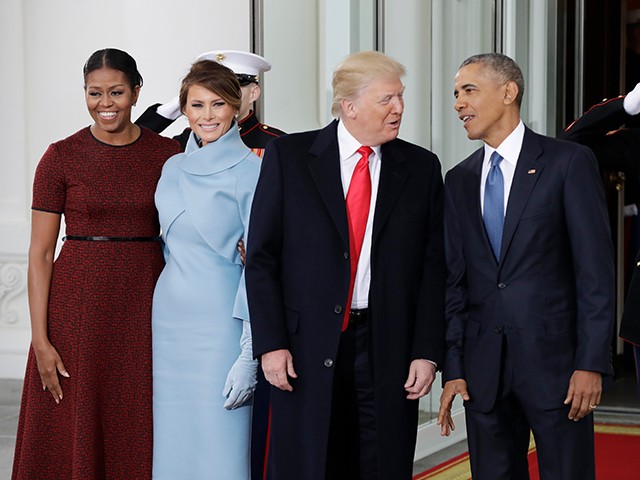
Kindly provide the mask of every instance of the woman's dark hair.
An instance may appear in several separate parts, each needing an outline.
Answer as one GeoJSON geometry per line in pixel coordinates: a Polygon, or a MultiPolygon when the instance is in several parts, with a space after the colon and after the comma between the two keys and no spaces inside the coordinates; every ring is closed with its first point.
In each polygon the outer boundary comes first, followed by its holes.
{"type": "Polygon", "coordinates": [[[127,53],[121,50],[113,48],[108,48],[99,50],[93,53],[86,62],[83,68],[83,72],[85,83],[89,73],[102,68],[108,68],[122,72],[127,78],[133,91],[136,86],[142,86],[143,82],[142,77],[138,71],[136,61],[127,53]]]}
{"type": "Polygon", "coordinates": [[[241,107],[241,92],[240,85],[233,71],[217,62],[209,60],[201,60],[193,64],[189,72],[183,79],[180,90],[179,97],[181,111],[184,111],[187,101],[188,92],[191,87],[195,85],[201,86],[218,95],[227,103],[237,109],[241,107]]]}

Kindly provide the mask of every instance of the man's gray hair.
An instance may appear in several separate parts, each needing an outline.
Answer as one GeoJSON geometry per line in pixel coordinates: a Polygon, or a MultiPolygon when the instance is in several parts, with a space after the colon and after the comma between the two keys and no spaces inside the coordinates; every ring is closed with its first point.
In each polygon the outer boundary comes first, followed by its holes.
{"type": "Polygon", "coordinates": [[[514,60],[507,56],[502,54],[493,52],[475,55],[468,58],[461,63],[460,68],[475,63],[480,63],[491,70],[504,83],[511,81],[517,84],[518,90],[516,100],[517,106],[521,105],[525,87],[524,78],[521,69],[514,60]]]}

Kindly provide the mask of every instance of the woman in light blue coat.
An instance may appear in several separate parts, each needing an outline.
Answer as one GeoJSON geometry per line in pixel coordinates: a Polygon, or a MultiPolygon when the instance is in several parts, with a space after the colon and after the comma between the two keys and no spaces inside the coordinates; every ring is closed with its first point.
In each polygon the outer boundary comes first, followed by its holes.
{"type": "Polygon", "coordinates": [[[232,71],[216,62],[202,61],[195,63],[183,81],[180,92],[181,109],[189,121],[192,132],[185,152],[171,157],[165,164],[155,195],[165,246],[165,266],[155,289],[153,308],[153,385],[154,445],[153,476],[154,480],[203,479],[248,480],[250,475],[249,459],[251,408],[250,397],[255,387],[257,363],[253,359],[242,262],[236,247],[238,240],[246,237],[251,203],[260,168],[260,160],[241,141],[235,120],[241,101],[240,85],[232,71]]]}

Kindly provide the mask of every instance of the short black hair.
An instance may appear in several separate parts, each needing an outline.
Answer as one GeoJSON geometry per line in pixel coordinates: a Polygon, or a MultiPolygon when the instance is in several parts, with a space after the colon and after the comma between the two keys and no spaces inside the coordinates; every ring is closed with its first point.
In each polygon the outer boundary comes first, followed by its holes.
{"type": "Polygon", "coordinates": [[[244,74],[236,74],[236,78],[237,78],[240,85],[241,86],[245,86],[254,83],[258,84],[258,76],[256,75],[244,74]]]}
{"type": "Polygon", "coordinates": [[[507,56],[500,53],[493,52],[474,55],[463,61],[459,68],[475,63],[481,63],[497,75],[502,81],[506,82],[513,81],[518,86],[518,93],[516,98],[516,102],[519,107],[522,103],[525,87],[524,77],[520,68],[514,60],[507,56]]]}

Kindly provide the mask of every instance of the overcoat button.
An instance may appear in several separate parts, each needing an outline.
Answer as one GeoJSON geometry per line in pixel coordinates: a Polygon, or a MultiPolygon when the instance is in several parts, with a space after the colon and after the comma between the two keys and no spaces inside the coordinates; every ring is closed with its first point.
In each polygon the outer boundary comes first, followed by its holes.
{"type": "Polygon", "coordinates": [[[328,368],[330,368],[332,367],[334,363],[332,359],[328,358],[324,360],[324,366],[328,368]]]}
{"type": "Polygon", "coordinates": [[[502,283],[502,282],[498,284],[498,288],[501,289],[507,288],[505,287],[507,286],[506,283],[502,283]]]}
{"type": "Polygon", "coordinates": [[[349,253],[345,251],[344,254],[343,253],[345,259],[348,259],[349,257],[349,253]]]}
{"type": "Polygon", "coordinates": [[[338,305],[335,305],[334,308],[334,313],[339,314],[343,311],[343,310],[342,306],[338,305]]]}
{"type": "Polygon", "coordinates": [[[503,332],[503,328],[501,327],[496,327],[495,330],[496,333],[501,334],[503,332]]]}

